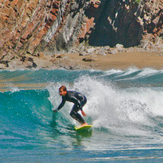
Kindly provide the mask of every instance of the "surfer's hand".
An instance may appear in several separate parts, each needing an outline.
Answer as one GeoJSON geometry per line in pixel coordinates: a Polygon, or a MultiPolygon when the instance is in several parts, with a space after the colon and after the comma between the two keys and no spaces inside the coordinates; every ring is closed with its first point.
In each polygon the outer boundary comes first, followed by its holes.
{"type": "Polygon", "coordinates": [[[86,116],[85,112],[83,110],[81,111],[83,116],[86,116]]]}
{"type": "Polygon", "coordinates": [[[58,112],[58,109],[56,109],[52,111],[57,112],[58,112]]]}

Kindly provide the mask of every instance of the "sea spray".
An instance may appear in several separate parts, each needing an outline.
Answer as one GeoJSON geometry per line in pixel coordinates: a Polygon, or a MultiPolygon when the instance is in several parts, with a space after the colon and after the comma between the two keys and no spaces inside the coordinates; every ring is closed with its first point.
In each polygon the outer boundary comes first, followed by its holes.
{"type": "MultiPolygon", "coordinates": [[[[155,124],[153,123],[151,118],[154,118],[157,114],[162,115],[162,100],[156,99],[154,97],[162,97],[163,92],[156,89],[149,88],[134,88],[122,89],[116,86],[108,80],[109,81],[100,80],[93,77],[84,76],[75,80],[74,85],[69,89],[77,90],[81,92],[86,95],[88,101],[84,109],[86,112],[88,117],[91,117],[94,127],[101,128],[106,128],[115,134],[128,135],[128,136],[132,135],[139,136],[146,134],[147,136],[151,134],[147,127],[144,128],[143,126],[154,126],[155,124]]],[[[71,108],[66,108],[69,110],[71,108]]]]}

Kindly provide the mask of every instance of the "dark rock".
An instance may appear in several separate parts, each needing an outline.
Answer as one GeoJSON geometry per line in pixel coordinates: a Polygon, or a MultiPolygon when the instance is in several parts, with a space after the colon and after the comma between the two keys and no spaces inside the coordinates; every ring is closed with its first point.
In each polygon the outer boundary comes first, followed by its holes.
{"type": "Polygon", "coordinates": [[[89,62],[94,62],[94,59],[88,58],[83,58],[82,61],[89,62]]]}

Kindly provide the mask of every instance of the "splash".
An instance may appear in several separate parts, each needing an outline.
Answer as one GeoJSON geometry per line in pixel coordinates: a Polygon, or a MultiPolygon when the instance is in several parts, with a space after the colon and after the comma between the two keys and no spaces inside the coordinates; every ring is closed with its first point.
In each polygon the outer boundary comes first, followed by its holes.
{"type": "MultiPolygon", "coordinates": [[[[163,103],[161,99],[163,98],[163,91],[156,88],[143,87],[136,87],[122,88],[115,84],[110,80],[103,79],[103,78],[99,79],[99,77],[95,77],[87,75],[84,75],[76,79],[75,79],[73,84],[67,83],[63,84],[67,86],[68,90],[75,90],[84,94],[87,98],[87,103],[84,107],[84,111],[86,112],[87,116],[86,120],[89,121],[90,118],[94,128],[102,129],[106,129],[112,134],[118,135],[135,136],[150,136],[158,134],[151,129],[157,126],[157,125],[154,119],[158,116],[163,116],[163,112],[162,107],[163,103]]],[[[55,85],[47,87],[50,94],[49,99],[55,108],[60,104],[61,98],[58,93],[58,89],[62,83],[58,83],[55,85]]],[[[72,104],[68,103],[62,111],[63,116],[67,119],[72,119],[69,116],[70,109],[71,111],[72,104]]],[[[76,122],[70,121],[74,123],[76,122]]]]}

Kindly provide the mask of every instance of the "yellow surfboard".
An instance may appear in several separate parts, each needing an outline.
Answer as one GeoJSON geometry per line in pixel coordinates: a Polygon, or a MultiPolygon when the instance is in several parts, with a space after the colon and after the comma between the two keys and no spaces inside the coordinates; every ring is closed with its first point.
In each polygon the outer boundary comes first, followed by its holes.
{"type": "Polygon", "coordinates": [[[84,125],[86,126],[75,127],[75,130],[79,130],[77,131],[81,130],[85,130],[89,129],[94,125],[84,125]]]}

